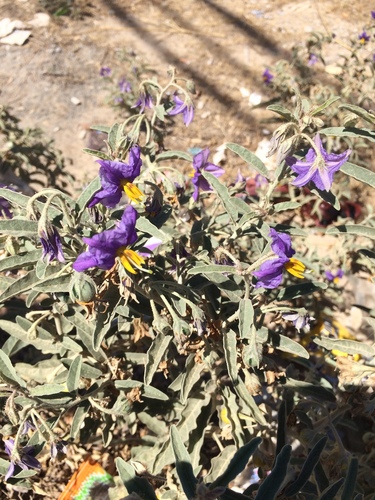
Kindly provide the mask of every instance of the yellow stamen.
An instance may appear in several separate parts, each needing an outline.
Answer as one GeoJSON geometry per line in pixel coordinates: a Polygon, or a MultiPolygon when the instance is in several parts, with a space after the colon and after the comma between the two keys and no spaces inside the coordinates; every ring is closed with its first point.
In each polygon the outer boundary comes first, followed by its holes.
{"type": "Polygon", "coordinates": [[[144,196],[143,192],[139,190],[139,188],[129,181],[125,179],[121,181],[121,185],[124,191],[131,201],[140,202],[144,196]]]}
{"type": "Polygon", "coordinates": [[[134,251],[126,247],[120,247],[115,254],[119,257],[122,264],[127,271],[133,274],[137,274],[138,271],[134,268],[140,269],[145,262],[145,260],[138,254],[134,251]]]}
{"type": "Polygon", "coordinates": [[[302,262],[297,259],[293,258],[291,258],[288,262],[284,264],[285,269],[291,274],[296,277],[301,279],[305,278],[303,274],[306,268],[306,267],[302,262]]]}

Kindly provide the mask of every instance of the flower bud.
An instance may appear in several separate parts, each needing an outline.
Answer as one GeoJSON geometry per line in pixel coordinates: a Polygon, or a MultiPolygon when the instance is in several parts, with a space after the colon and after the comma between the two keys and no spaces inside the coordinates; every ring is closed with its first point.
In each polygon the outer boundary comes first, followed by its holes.
{"type": "Polygon", "coordinates": [[[96,293],[96,287],[95,283],[92,278],[85,274],[76,271],[73,275],[70,285],[70,288],[69,292],[71,300],[75,302],[82,302],[87,303],[93,301],[95,297],[96,293]]]}
{"type": "Polygon", "coordinates": [[[190,93],[195,94],[196,94],[196,89],[195,84],[193,80],[187,80],[186,83],[186,88],[190,93]]]}

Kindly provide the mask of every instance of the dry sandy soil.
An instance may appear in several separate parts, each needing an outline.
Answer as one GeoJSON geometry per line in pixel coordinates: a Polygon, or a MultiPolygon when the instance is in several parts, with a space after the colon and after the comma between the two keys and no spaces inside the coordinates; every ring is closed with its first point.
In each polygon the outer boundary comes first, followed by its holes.
{"type": "MultiPolygon", "coordinates": [[[[175,146],[180,149],[197,146],[215,148],[228,141],[235,142],[254,149],[262,134],[264,113],[262,109],[253,109],[241,94],[241,88],[262,94],[265,102],[271,95],[262,81],[262,71],[279,59],[290,59],[291,48],[296,44],[304,44],[310,31],[319,31],[344,36],[362,32],[363,24],[369,20],[369,6],[367,0],[347,1],[314,0],[298,1],[273,0],[186,0],[180,3],[169,0],[70,0],[76,7],[75,16],[52,17],[47,27],[31,27],[32,35],[23,46],[0,45],[0,104],[10,106],[14,114],[21,119],[24,126],[39,127],[54,141],[65,157],[73,159],[72,170],[79,179],[86,180],[95,176],[97,169],[93,159],[81,152],[89,138],[88,130],[91,125],[99,123],[108,125],[122,118],[107,104],[108,90],[99,72],[102,66],[109,66],[124,76],[131,70],[130,64],[120,63],[117,55],[120,50],[133,51],[154,69],[161,80],[166,80],[169,65],[175,66],[180,76],[191,78],[195,81],[198,92],[196,118],[189,128],[178,128],[175,146]],[[80,105],[73,105],[71,98],[79,99],[80,105]]],[[[7,17],[28,23],[46,5],[63,3],[59,0],[0,0],[0,20],[7,17]]]]}

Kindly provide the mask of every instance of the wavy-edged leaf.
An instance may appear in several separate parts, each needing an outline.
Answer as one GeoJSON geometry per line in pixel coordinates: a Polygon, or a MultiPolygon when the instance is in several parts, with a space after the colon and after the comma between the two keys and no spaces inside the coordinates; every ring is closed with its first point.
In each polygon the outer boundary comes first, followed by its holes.
{"type": "Polygon", "coordinates": [[[34,286],[33,289],[35,291],[47,293],[68,293],[70,289],[71,281],[71,274],[63,274],[65,275],[45,279],[40,283],[34,286]]]}
{"type": "Polygon", "coordinates": [[[238,448],[236,445],[230,444],[223,448],[217,456],[212,458],[211,463],[211,468],[209,472],[205,477],[205,483],[207,484],[211,483],[215,480],[221,476],[226,472],[227,468],[238,448]]]}
{"type": "Polygon", "coordinates": [[[12,383],[12,382],[16,385],[22,387],[26,387],[24,380],[18,376],[16,371],[12,364],[10,358],[0,348],[0,376],[5,382],[12,383]]]}
{"type": "Polygon", "coordinates": [[[341,168],[340,171],[374,188],[375,188],[375,173],[368,169],[354,164],[350,162],[346,162],[341,168]]]}
{"type": "Polygon", "coordinates": [[[4,220],[0,220],[0,234],[16,236],[22,237],[27,236],[35,236],[38,231],[38,222],[36,221],[24,219],[6,219],[4,220]]]}
{"type": "Polygon", "coordinates": [[[300,283],[293,285],[280,289],[276,299],[277,301],[281,301],[292,300],[298,297],[305,295],[310,295],[315,292],[326,289],[328,287],[327,283],[314,281],[315,282],[300,283]]]}
{"type": "Polygon", "coordinates": [[[141,397],[145,397],[147,398],[165,401],[169,401],[169,397],[166,394],[159,390],[151,386],[146,385],[139,381],[127,380],[115,380],[115,387],[120,390],[129,390],[137,388],[141,391],[141,397]]]}
{"type": "Polygon", "coordinates": [[[75,439],[78,435],[84,421],[91,407],[91,405],[88,400],[84,400],[77,406],[70,428],[70,438],[75,439]]]}
{"type": "Polygon", "coordinates": [[[328,127],[330,128],[321,129],[318,133],[330,136],[345,137],[357,137],[369,140],[372,142],[375,142],[375,132],[369,129],[360,128],[352,127],[328,127]]]}
{"type": "Polygon", "coordinates": [[[154,490],[150,483],[144,478],[137,476],[134,469],[130,464],[126,462],[118,456],[115,460],[117,470],[122,481],[124,485],[127,490],[128,494],[134,493],[144,500],[157,500],[154,490]]]}
{"type": "Polygon", "coordinates": [[[324,387],[311,383],[289,378],[287,382],[284,385],[285,388],[288,388],[306,397],[311,397],[321,402],[326,401],[335,402],[336,400],[334,393],[330,390],[324,387]]]}
{"type": "Polygon", "coordinates": [[[66,383],[68,390],[68,391],[72,392],[78,390],[81,375],[82,365],[82,356],[78,355],[72,362],[70,366],[68,374],[66,383]]]}
{"type": "Polygon", "coordinates": [[[144,383],[147,385],[151,384],[153,376],[158,368],[161,361],[164,355],[168,349],[169,345],[173,338],[173,334],[163,334],[159,333],[153,341],[150,347],[147,352],[147,359],[145,367],[144,378],[144,383]]]}
{"type": "Polygon", "coordinates": [[[186,161],[191,162],[193,161],[193,157],[189,153],[181,151],[173,150],[169,151],[165,151],[161,153],[156,156],[155,161],[158,162],[165,160],[177,159],[181,159],[186,161]]]}
{"type": "Polygon", "coordinates": [[[250,442],[243,446],[235,453],[227,467],[224,473],[218,477],[210,486],[211,490],[219,486],[227,486],[233,480],[243,471],[247,464],[250,458],[254,453],[262,442],[262,438],[258,437],[254,437],[250,442]]]}
{"type": "Polygon", "coordinates": [[[83,148],[82,151],[90,155],[103,160],[110,160],[111,158],[105,153],[101,151],[94,150],[89,148],[83,148]]]}
{"type": "Polygon", "coordinates": [[[279,334],[270,331],[267,342],[277,349],[286,352],[290,353],[296,356],[299,356],[308,360],[310,356],[308,352],[301,344],[290,338],[283,335],[279,334]]]}
{"type": "MultiPolygon", "coordinates": [[[[183,442],[188,443],[190,432],[196,428],[198,418],[201,413],[203,407],[211,403],[211,395],[206,391],[203,395],[200,393],[195,396],[194,394],[189,397],[181,413],[180,419],[176,426],[183,442]]],[[[173,451],[169,440],[163,443],[161,447],[158,445],[153,448],[150,452],[150,465],[153,474],[159,473],[162,468],[173,462],[173,451]],[[152,459],[154,456],[154,461],[152,464],[152,459]]]]}
{"type": "Polygon", "coordinates": [[[268,425],[261,411],[258,407],[253,397],[249,392],[245,384],[240,377],[238,378],[234,387],[235,391],[242,400],[243,404],[246,405],[248,411],[260,425],[268,425]]]}
{"type": "Polygon", "coordinates": [[[375,239],[375,228],[366,226],[347,224],[349,225],[342,225],[331,227],[327,229],[326,234],[331,234],[333,235],[337,234],[346,235],[344,234],[359,236],[363,236],[367,237],[371,239],[375,239]]]}
{"type": "Polygon", "coordinates": [[[92,344],[93,342],[93,327],[83,316],[79,311],[74,311],[74,314],[66,315],[66,319],[76,327],[77,332],[78,336],[81,340],[86,348],[95,359],[100,362],[105,362],[107,358],[102,348],[100,348],[97,350],[94,349],[92,344]]]}
{"type": "Polygon", "coordinates": [[[279,104],[274,104],[267,106],[267,110],[274,112],[278,114],[283,117],[286,121],[296,123],[297,119],[292,112],[283,106],[279,104]]]}
{"type": "Polygon", "coordinates": [[[151,221],[146,218],[141,216],[142,217],[138,217],[136,224],[136,228],[140,231],[141,231],[159,239],[164,243],[170,241],[172,236],[168,234],[163,231],[159,230],[151,221]]]}
{"type": "Polygon", "coordinates": [[[254,318],[254,310],[253,305],[251,299],[241,299],[239,306],[239,337],[243,339],[245,338],[249,339],[251,336],[251,328],[253,324],[254,318]]]}
{"type": "Polygon", "coordinates": [[[326,444],[329,437],[325,436],[318,441],[309,453],[296,480],[291,484],[287,487],[284,493],[287,496],[292,496],[297,494],[303,487],[306,483],[313,472],[318,462],[326,444]]]}
{"type": "Polygon", "coordinates": [[[192,500],[195,498],[197,479],[194,474],[189,454],[175,425],[172,425],[170,431],[170,437],[172,449],[174,454],[177,474],[184,492],[188,499],[188,500],[192,500]]]}
{"type": "Polygon", "coordinates": [[[42,254],[41,250],[35,250],[22,255],[17,255],[5,258],[0,261],[0,272],[10,270],[21,268],[24,269],[28,266],[34,263],[40,259],[42,254]]]}
{"type": "Polygon", "coordinates": [[[340,210],[341,204],[340,206],[340,201],[336,196],[335,194],[330,191],[321,190],[316,187],[312,188],[311,187],[311,192],[317,195],[319,198],[333,206],[336,210],[340,210]]]}
{"type": "Polygon", "coordinates": [[[292,201],[288,202],[284,202],[276,203],[273,208],[275,212],[279,212],[288,210],[292,210],[300,207],[302,204],[301,202],[297,202],[292,201]]]}
{"type": "Polygon", "coordinates": [[[87,205],[95,193],[101,188],[101,184],[100,179],[99,177],[96,177],[84,190],[79,197],[77,201],[77,205],[79,210],[82,212],[87,206],[87,205]]]}
{"type": "Polygon", "coordinates": [[[371,357],[375,355],[375,347],[355,340],[335,339],[326,338],[313,338],[314,343],[328,350],[334,350],[341,351],[345,353],[353,355],[358,354],[365,357],[371,357]]]}
{"type": "Polygon", "coordinates": [[[360,117],[364,120],[372,124],[375,124],[375,115],[372,113],[367,112],[366,110],[358,106],[350,104],[344,104],[339,106],[339,109],[344,109],[353,113],[360,117]]]}
{"type": "MultiPolygon", "coordinates": [[[[341,98],[342,97],[337,96],[333,96],[327,100],[322,104],[316,107],[315,106],[309,111],[310,116],[315,116],[321,114],[322,112],[323,111],[332,104],[341,98]]],[[[340,108],[342,107],[341,105],[340,108]]]]}
{"type": "Polygon", "coordinates": [[[234,385],[238,379],[237,354],[237,346],[236,333],[230,329],[229,331],[223,332],[223,344],[225,359],[229,375],[234,385]]]}
{"type": "MultiPolygon", "coordinates": [[[[245,443],[245,436],[244,432],[243,427],[239,418],[240,409],[238,403],[238,397],[234,395],[232,391],[227,387],[222,387],[221,392],[224,406],[221,411],[226,411],[224,414],[227,420],[223,423],[230,423],[231,427],[231,433],[234,441],[238,449],[242,447],[245,443]]],[[[220,414],[220,419],[223,420],[222,414],[220,414]]]]}
{"type": "Polygon", "coordinates": [[[211,173],[206,171],[202,171],[202,175],[208,182],[212,187],[216,193],[223,205],[226,211],[232,220],[235,225],[238,218],[238,211],[234,204],[232,203],[231,199],[231,195],[230,195],[227,187],[223,184],[211,173]]]}
{"type": "Polygon", "coordinates": [[[31,322],[21,317],[17,317],[17,323],[6,320],[0,320],[0,328],[12,337],[21,341],[26,345],[32,345],[37,349],[39,349],[42,353],[47,354],[47,353],[52,354],[57,353],[61,354],[65,352],[64,346],[57,344],[53,336],[48,331],[46,335],[45,330],[39,327],[37,328],[38,336],[32,335],[27,332],[32,325],[31,322]]]}
{"type": "Polygon", "coordinates": [[[119,305],[122,299],[119,295],[117,288],[110,290],[103,298],[107,304],[106,309],[102,312],[97,314],[96,319],[95,327],[93,333],[92,344],[94,351],[98,351],[106,335],[111,327],[113,321],[116,316],[116,306],[119,305]]]}
{"type": "Polygon", "coordinates": [[[182,375],[180,395],[180,402],[185,403],[192,389],[196,382],[200,379],[202,370],[206,367],[204,363],[197,363],[195,359],[195,355],[193,353],[187,357],[185,365],[185,369],[182,375]]]}
{"type": "Polygon", "coordinates": [[[236,154],[247,163],[255,170],[260,174],[269,180],[269,173],[267,168],[261,160],[253,153],[244,147],[234,143],[226,143],[225,146],[229,149],[236,154]]]}
{"type": "Polygon", "coordinates": [[[56,384],[44,384],[30,389],[31,396],[41,399],[45,402],[54,406],[64,406],[72,401],[73,395],[66,391],[62,385],[56,384]]]}
{"type": "Polygon", "coordinates": [[[190,275],[203,274],[208,275],[206,274],[219,273],[230,273],[232,274],[236,273],[236,269],[234,266],[224,265],[214,265],[216,264],[208,265],[202,265],[198,264],[198,265],[189,269],[188,274],[190,275]]]}
{"type": "Polygon", "coordinates": [[[255,500],[274,500],[282,486],[287,474],[287,470],[289,463],[291,455],[291,445],[285,445],[277,457],[273,468],[269,475],[265,479],[260,486],[256,495],[255,500]]]}

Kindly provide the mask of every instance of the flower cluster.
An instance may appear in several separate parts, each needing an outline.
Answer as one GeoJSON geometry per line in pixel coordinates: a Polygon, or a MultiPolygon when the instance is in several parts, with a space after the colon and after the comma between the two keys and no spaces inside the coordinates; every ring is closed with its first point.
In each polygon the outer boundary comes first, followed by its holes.
{"type": "Polygon", "coordinates": [[[292,249],[290,236],[286,234],[280,233],[273,229],[270,229],[270,236],[272,240],[271,247],[273,251],[278,257],[267,261],[262,264],[258,271],[254,272],[254,275],[258,280],[255,286],[257,288],[264,287],[262,288],[272,289],[276,288],[281,284],[283,276],[283,270],[286,269],[289,273],[298,278],[302,279],[305,268],[304,264],[298,260],[292,257],[295,253],[294,249],[292,249]]]}

